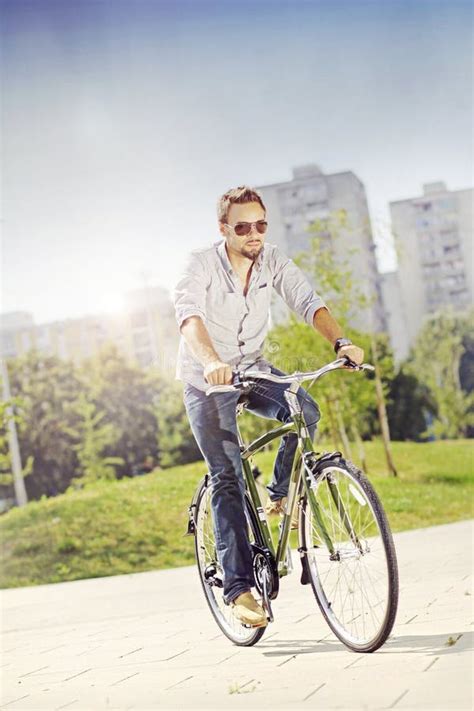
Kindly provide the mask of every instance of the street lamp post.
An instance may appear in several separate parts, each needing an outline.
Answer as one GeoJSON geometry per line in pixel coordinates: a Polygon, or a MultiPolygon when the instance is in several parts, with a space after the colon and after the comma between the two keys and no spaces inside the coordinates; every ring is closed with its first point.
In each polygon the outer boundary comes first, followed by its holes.
{"type": "Polygon", "coordinates": [[[26,505],[28,501],[23,478],[21,460],[13,408],[10,403],[11,398],[8,371],[6,363],[4,359],[0,357],[0,368],[3,387],[3,398],[8,403],[7,407],[8,433],[9,448],[11,460],[14,486],[16,501],[19,507],[26,505]]]}

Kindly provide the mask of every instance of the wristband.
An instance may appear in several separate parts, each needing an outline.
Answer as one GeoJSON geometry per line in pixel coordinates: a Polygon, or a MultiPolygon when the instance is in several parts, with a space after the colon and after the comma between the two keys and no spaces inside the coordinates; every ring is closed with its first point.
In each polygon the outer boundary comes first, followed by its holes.
{"type": "Polygon", "coordinates": [[[337,354],[340,348],[346,346],[353,345],[352,341],[350,339],[341,337],[343,338],[340,338],[336,339],[334,346],[334,350],[337,356],[337,354]]]}

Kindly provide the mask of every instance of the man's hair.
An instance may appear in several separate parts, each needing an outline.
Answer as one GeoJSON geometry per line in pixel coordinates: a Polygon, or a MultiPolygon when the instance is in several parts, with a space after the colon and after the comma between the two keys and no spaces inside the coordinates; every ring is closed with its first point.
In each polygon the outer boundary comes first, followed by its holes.
{"type": "Polygon", "coordinates": [[[248,186],[241,186],[229,190],[218,199],[217,209],[218,219],[220,223],[225,223],[227,220],[229,210],[232,204],[244,204],[254,202],[256,202],[260,204],[264,211],[266,211],[266,209],[261,196],[256,190],[248,186]]]}

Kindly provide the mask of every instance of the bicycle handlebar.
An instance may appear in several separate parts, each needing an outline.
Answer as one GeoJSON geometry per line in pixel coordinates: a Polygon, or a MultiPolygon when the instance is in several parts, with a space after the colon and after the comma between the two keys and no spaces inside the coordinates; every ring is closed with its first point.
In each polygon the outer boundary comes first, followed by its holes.
{"type": "Polygon", "coordinates": [[[339,358],[315,371],[305,372],[296,372],[286,375],[278,375],[262,371],[254,370],[234,371],[233,382],[232,384],[217,385],[211,386],[206,390],[206,396],[216,392],[229,392],[239,390],[249,386],[256,380],[262,379],[277,383],[284,383],[303,382],[307,380],[316,380],[327,373],[340,368],[349,369],[360,371],[366,370],[370,371],[374,371],[374,366],[366,363],[359,365],[352,361],[346,356],[339,358]]]}

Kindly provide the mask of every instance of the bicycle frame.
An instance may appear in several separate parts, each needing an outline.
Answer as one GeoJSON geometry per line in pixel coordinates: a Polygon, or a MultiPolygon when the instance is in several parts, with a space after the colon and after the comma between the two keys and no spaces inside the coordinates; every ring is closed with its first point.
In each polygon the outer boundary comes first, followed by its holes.
{"type": "Polygon", "coordinates": [[[238,433],[244,477],[246,481],[248,491],[257,513],[259,527],[265,544],[275,558],[278,573],[281,578],[289,572],[286,563],[286,555],[290,531],[292,514],[298,494],[303,484],[320,531],[328,547],[329,553],[334,553],[334,546],[319,514],[319,507],[308,476],[304,476],[305,468],[305,457],[315,453],[312,441],[309,435],[306,423],[297,398],[299,384],[295,382],[291,384],[285,392],[285,397],[289,404],[293,421],[280,426],[262,435],[249,444],[245,446],[238,427],[238,433]],[[276,551],[249,461],[252,456],[270,442],[288,433],[295,433],[298,437],[298,448],[293,463],[290,479],[286,512],[283,517],[276,551]]]}
{"type": "MultiPolygon", "coordinates": [[[[291,517],[297,497],[303,485],[317,526],[331,556],[337,555],[332,539],[324,524],[319,505],[312,487],[314,480],[313,472],[309,468],[309,459],[316,454],[308,430],[297,395],[302,380],[315,380],[332,371],[345,366],[359,370],[374,370],[373,366],[366,364],[357,365],[343,356],[313,372],[303,373],[296,372],[289,376],[275,376],[277,382],[289,382],[289,386],[283,394],[289,405],[292,421],[280,426],[261,436],[248,445],[243,442],[239,428],[237,427],[244,476],[251,499],[255,509],[262,539],[275,559],[279,576],[287,575],[288,571],[285,561],[291,525],[291,517]],[[298,438],[298,449],[293,462],[289,485],[287,509],[283,519],[276,551],[248,459],[270,441],[293,432],[298,438]]],[[[343,524],[355,545],[360,545],[336,486],[328,477],[327,483],[343,524]]],[[[245,384],[245,379],[264,377],[260,371],[245,371],[240,374],[241,384],[245,384]]],[[[220,385],[211,387],[205,392],[236,390],[233,385],[220,385]]]]}

